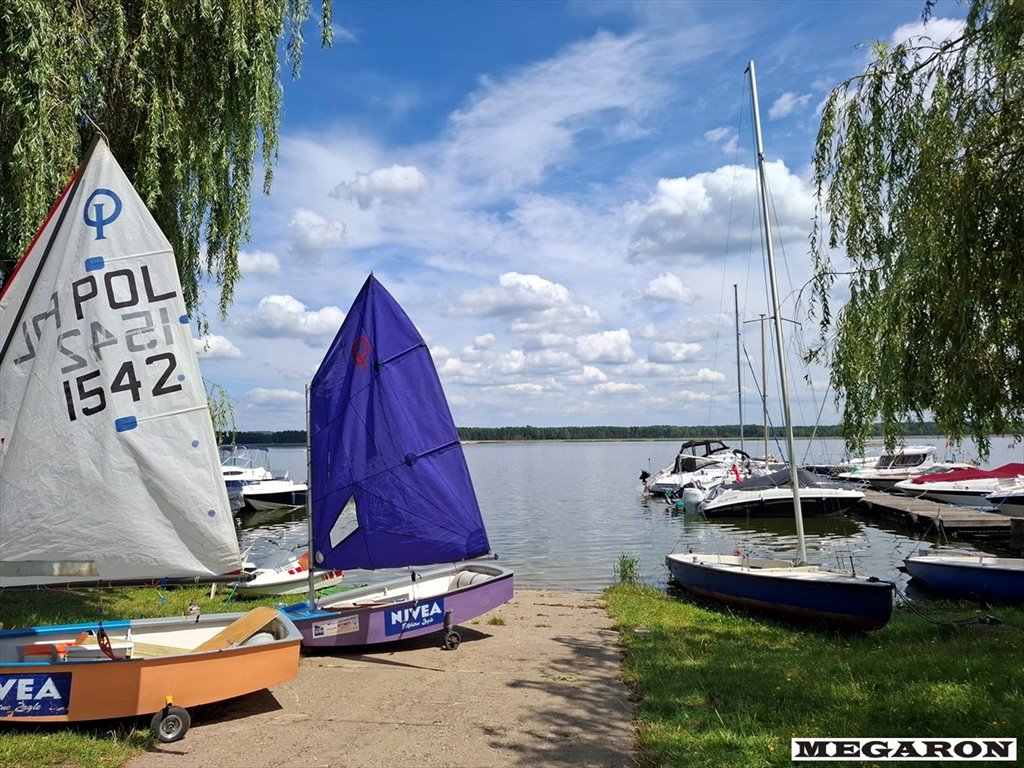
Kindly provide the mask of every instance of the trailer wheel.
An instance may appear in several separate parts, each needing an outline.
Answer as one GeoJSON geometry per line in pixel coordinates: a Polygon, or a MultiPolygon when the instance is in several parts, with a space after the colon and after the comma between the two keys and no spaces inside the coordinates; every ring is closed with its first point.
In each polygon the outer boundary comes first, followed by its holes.
{"type": "Polygon", "coordinates": [[[451,630],[445,634],[444,641],[444,648],[447,650],[456,650],[459,646],[461,642],[461,637],[457,631],[451,630]]]}
{"type": "Polygon", "coordinates": [[[155,713],[151,721],[150,729],[153,736],[162,743],[171,743],[180,740],[188,730],[191,722],[189,713],[183,708],[171,705],[155,713]]]}

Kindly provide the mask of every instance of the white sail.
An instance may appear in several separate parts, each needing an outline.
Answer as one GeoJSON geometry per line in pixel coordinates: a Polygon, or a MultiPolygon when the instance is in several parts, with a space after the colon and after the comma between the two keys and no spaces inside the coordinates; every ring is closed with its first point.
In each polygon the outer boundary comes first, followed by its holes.
{"type": "Polygon", "coordinates": [[[103,141],[98,139],[0,296],[0,586],[78,581],[142,580],[218,575],[241,568],[240,556],[205,393],[170,244],[103,141]]]}

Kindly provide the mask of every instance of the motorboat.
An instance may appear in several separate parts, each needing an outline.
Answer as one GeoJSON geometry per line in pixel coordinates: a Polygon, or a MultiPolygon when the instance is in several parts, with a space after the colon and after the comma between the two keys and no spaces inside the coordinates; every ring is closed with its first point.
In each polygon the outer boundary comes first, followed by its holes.
{"type": "Polygon", "coordinates": [[[706,491],[731,480],[740,480],[751,475],[750,457],[744,451],[730,447],[720,440],[690,440],[682,444],[672,464],[664,468],[651,479],[644,477],[647,493],[668,498],[676,497],[683,488],[700,488],[706,491]]]}
{"type": "MultiPolygon", "coordinates": [[[[262,558],[259,565],[248,559],[243,565],[243,572],[247,579],[229,584],[239,596],[292,595],[305,593],[308,589],[309,569],[309,559],[308,550],[300,553],[282,549],[280,553],[262,558]]],[[[339,569],[325,569],[314,572],[314,589],[320,590],[335,586],[343,580],[345,574],[339,569]]]]}
{"type": "Polygon", "coordinates": [[[286,477],[282,479],[272,479],[243,485],[240,489],[239,493],[243,506],[243,510],[260,511],[271,511],[286,508],[291,508],[304,506],[306,502],[307,487],[306,483],[295,483],[286,477]]]}
{"type": "Polygon", "coordinates": [[[1010,492],[1024,481],[1024,463],[1009,463],[990,470],[975,468],[924,472],[916,477],[898,482],[893,486],[893,490],[911,496],[962,506],[988,507],[993,505],[988,497],[994,494],[998,496],[1000,491],[1010,492]]]}
{"type": "Polygon", "coordinates": [[[1004,488],[990,494],[986,497],[989,503],[998,513],[1012,517],[1024,517],[1024,479],[1015,485],[1004,488]]]}
{"type": "MultiPolygon", "coordinates": [[[[836,479],[866,484],[877,490],[890,490],[897,482],[916,477],[937,464],[935,457],[936,447],[928,445],[904,446],[895,452],[882,454],[872,466],[859,466],[849,471],[837,474],[836,479]]],[[[972,465],[960,464],[958,465],[945,465],[951,467],[966,468],[972,465]]]]}
{"type": "MultiPolygon", "coordinates": [[[[734,517],[791,517],[793,513],[793,491],[790,470],[784,469],[764,476],[751,478],[740,483],[719,486],[711,490],[700,505],[700,510],[706,518],[734,517]]],[[[848,484],[829,481],[798,467],[796,472],[799,485],[802,511],[809,515],[839,514],[865,498],[863,492],[848,484]]]]}

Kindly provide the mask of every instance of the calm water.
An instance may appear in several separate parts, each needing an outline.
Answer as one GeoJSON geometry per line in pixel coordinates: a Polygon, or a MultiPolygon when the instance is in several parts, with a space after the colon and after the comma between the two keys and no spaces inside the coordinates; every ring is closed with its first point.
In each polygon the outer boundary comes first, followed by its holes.
{"type": "MultiPolygon", "coordinates": [[[[466,445],[465,451],[494,553],[516,572],[517,585],[596,592],[613,582],[620,554],[638,558],[644,582],[664,587],[669,576],[663,560],[668,552],[690,550],[730,553],[739,548],[756,556],[774,553],[793,557],[797,551],[793,520],[706,522],[683,516],[661,501],[645,498],[639,492],[639,470],[656,471],[672,461],[681,440],[649,442],[505,443],[466,445]]],[[[896,570],[903,558],[922,546],[909,530],[901,531],[879,520],[844,518],[806,518],[805,529],[809,561],[830,565],[853,563],[859,573],[895,580],[903,587],[908,579],[896,570]]],[[[254,557],[278,548],[305,545],[307,526],[301,511],[285,519],[246,520],[239,537],[243,548],[252,545],[254,557]]],[[[270,449],[273,469],[287,469],[296,481],[307,476],[304,448],[270,449]]],[[[1024,459],[1021,447],[995,440],[987,467],[1024,459]]],[[[841,441],[818,441],[808,460],[836,458],[842,454],[841,441]]],[[[393,574],[352,572],[347,576],[357,582],[373,581],[393,574]]],[[[942,459],[943,441],[924,439],[913,444],[936,444],[942,459]]],[[[806,443],[797,442],[797,454],[803,460],[806,443]]],[[[753,455],[761,452],[748,441],[745,448],[753,455]]]]}

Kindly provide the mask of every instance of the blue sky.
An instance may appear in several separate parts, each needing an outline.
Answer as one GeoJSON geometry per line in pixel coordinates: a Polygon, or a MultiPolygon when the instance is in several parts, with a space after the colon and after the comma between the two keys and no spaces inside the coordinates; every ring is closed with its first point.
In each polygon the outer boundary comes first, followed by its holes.
{"type": "MultiPolygon", "coordinates": [[[[807,319],[808,239],[815,207],[809,169],[821,105],[832,85],[864,69],[873,40],[896,41],[921,32],[922,1],[847,2],[335,2],[335,46],[322,50],[311,27],[299,80],[285,79],[281,143],[271,196],[254,189],[252,236],[242,255],[243,274],[228,321],[217,318],[215,288],[207,303],[211,335],[200,343],[203,376],[229,390],[240,429],[303,429],[304,389],[370,270],[400,302],[428,341],[458,426],[735,423],[738,417],[734,283],[743,327],[742,386],[745,422],[760,423],[761,335],[756,318],[770,312],[754,192],[754,159],[747,61],[756,63],[765,148],[777,230],[776,247],[784,316],[804,324],[787,326],[794,422],[838,422],[825,370],[806,370],[795,357],[817,334],[807,319]]],[[[964,8],[941,0],[927,31],[938,39],[950,34],[964,8]]],[[[768,399],[773,421],[780,423],[776,367],[769,362],[768,399]]]]}

